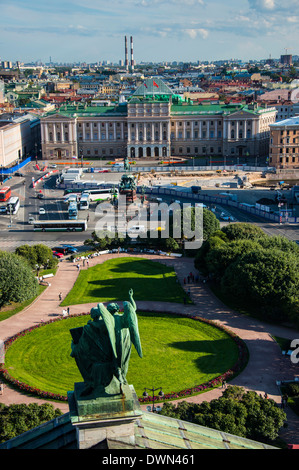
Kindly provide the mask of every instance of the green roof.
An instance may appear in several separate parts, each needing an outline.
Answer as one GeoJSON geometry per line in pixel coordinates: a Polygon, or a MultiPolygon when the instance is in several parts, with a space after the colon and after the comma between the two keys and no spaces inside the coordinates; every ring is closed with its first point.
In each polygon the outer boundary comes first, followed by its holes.
{"type": "Polygon", "coordinates": [[[73,105],[72,106],[68,105],[63,105],[57,110],[51,111],[46,114],[47,116],[55,114],[60,114],[60,115],[69,117],[74,116],[82,116],[80,117],[89,116],[97,116],[101,115],[114,116],[120,116],[127,115],[127,107],[125,103],[121,105],[109,106],[85,106],[87,107],[81,105],[77,106],[73,105]]]}
{"type": "MultiPolygon", "coordinates": [[[[192,449],[267,449],[275,449],[275,447],[220,431],[173,418],[168,417],[155,413],[143,411],[141,416],[135,422],[135,443],[129,444],[123,441],[119,440],[117,436],[113,439],[106,440],[106,448],[111,449],[168,449],[177,450],[182,449],[186,451],[192,449]]],[[[71,423],[70,413],[67,413],[1,444],[0,449],[72,449],[76,448],[76,432],[75,428],[71,423]]]]}

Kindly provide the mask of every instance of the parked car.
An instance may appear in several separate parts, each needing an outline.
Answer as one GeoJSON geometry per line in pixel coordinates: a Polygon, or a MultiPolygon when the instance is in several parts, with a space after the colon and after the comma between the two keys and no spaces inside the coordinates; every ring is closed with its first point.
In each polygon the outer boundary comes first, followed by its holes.
{"type": "Polygon", "coordinates": [[[45,215],[46,213],[45,209],[44,208],[40,208],[39,210],[39,214],[41,215],[45,215]]]}
{"type": "Polygon", "coordinates": [[[0,206],[0,213],[6,213],[7,211],[7,207],[5,206],[0,206]]]}
{"type": "Polygon", "coordinates": [[[14,173],[14,176],[24,177],[24,174],[20,172],[18,172],[18,171],[14,173]]]}
{"type": "Polygon", "coordinates": [[[56,164],[52,164],[48,166],[51,168],[57,168],[57,165],[56,164]]]}
{"type": "Polygon", "coordinates": [[[67,252],[67,248],[63,247],[55,247],[51,250],[59,253],[62,253],[64,256],[67,252]]]}
{"type": "Polygon", "coordinates": [[[37,196],[38,199],[40,199],[44,198],[44,194],[42,193],[38,193],[37,196]]]}
{"type": "Polygon", "coordinates": [[[64,245],[66,244],[62,245],[62,247],[67,249],[67,253],[77,253],[78,251],[78,249],[70,245],[64,245]]]}
{"type": "Polygon", "coordinates": [[[63,254],[52,250],[53,256],[60,258],[63,258],[63,254]]]}

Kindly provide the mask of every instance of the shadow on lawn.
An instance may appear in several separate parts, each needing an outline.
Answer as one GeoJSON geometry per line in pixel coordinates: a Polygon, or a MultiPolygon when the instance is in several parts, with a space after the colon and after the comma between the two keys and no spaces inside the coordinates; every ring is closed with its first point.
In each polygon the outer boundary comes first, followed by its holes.
{"type": "Polygon", "coordinates": [[[186,341],[170,343],[168,346],[187,352],[198,353],[199,357],[194,361],[197,367],[202,373],[211,374],[218,373],[216,374],[221,374],[234,365],[238,357],[238,350],[236,345],[229,339],[221,339],[216,340],[186,341]],[[205,354],[202,357],[201,354],[205,354]]]}
{"type": "Polygon", "coordinates": [[[125,300],[129,300],[128,295],[129,289],[133,288],[134,296],[134,300],[145,300],[183,303],[184,292],[180,285],[176,284],[172,278],[153,278],[148,279],[132,277],[121,278],[105,279],[94,280],[89,282],[90,287],[89,292],[89,296],[98,299],[104,298],[112,301],[117,300],[121,301],[125,300]]]}
{"type": "Polygon", "coordinates": [[[166,266],[161,263],[157,261],[153,261],[141,258],[129,258],[131,259],[125,258],[118,258],[114,260],[107,260],[107,261],[102,264],[103,269],[105,269],[105,263],[109,266],[109,271],[116,273],[130,273],[145,276],[159,275],[160,274],[173,272],[175,277],[175,272],[173,268],[166,266]]]}

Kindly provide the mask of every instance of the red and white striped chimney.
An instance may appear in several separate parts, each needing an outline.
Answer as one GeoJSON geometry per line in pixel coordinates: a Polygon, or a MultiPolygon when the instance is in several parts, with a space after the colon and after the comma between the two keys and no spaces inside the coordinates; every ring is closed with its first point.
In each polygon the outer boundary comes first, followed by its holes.
{"type": "Polygon", "coordinates": [[[127,36],[125,36],[125,68],[128,72],[129,61],[128,63],[128,49],[127,40],[127,36]]]}
{"type": "Polygon", "coordinates": [[[134,69],[134,65],[133,50],[133,38],[131,35],[130,39],[131,49],[131,70],[133,73],[134,69]]]}

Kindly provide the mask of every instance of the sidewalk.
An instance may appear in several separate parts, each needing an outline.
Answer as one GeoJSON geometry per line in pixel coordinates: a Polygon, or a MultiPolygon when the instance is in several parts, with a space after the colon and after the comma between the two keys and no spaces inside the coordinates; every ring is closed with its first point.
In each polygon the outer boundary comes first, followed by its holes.
{"type": "MultiPolygon", "coordinates": [[[[253,390],[260,394],[266,394],[278,403],[282,400],[275,381],[292,379],[299,376],[299,370],[297,366],[291,363],[290,359],[282,355],[280,349],[272,336],[278,336],[291,339],[299,338],[299,332],[290,329],[263,323],[253,318],[240,315],[228,308],[218,300],[204,283],[191,283],[184,287],[189,288],[194,305],[186,305],[163,302],[163,307],[160,302],[144,301],[136,301],[138,310],[146,310],[170,312],[202,317],[217,322],[235,333],[246,342],[250,354],[249,363],[244,371],[229,383],[233,385],[241,386],[248,390],[253,390]]],[[[78,272],[76,265],[67,261],[61,261],[55,277],[51,278],[51,284],[34,303],[18,314],[0,323],[2,341],[29,327],[50,319],[62,314],[63,308],[59,306],[59,292],[64,297],[69,292],[77,278],[78,272]]],[[[155,255],[136,255],[144,257],[161,262],[174,268],[182,285],[184,280],[190,272],[195,272],[192,258],[172,258],[155,255]]],[[[5,404],[37,402],[42,403],[47,401],[33,397],[29,397],[5,385],[3,395],[0,395],[0,402],[5,404]]],[[[299,418],[287,407],[288,427],[283,432],[284,438],[288,443],[299,444],[299,418]]],[[[219,388],[184,400],[199,403],[203,401],[209,401],[222,395],[223,389],[219,388]]],[[[89,266],[101,263],[113,257],[132,255],[122,254],[109,254],[89,259],[89,266]]],[[[70,306],[70,314],[86,312],[98,303],[89,304],[81,304],[70,306]]],[[[52,403],[64,412],[68,412],[68,403],[52,403]]],[[[143,410],[149,405],[142,405],[143,410]]]]}

